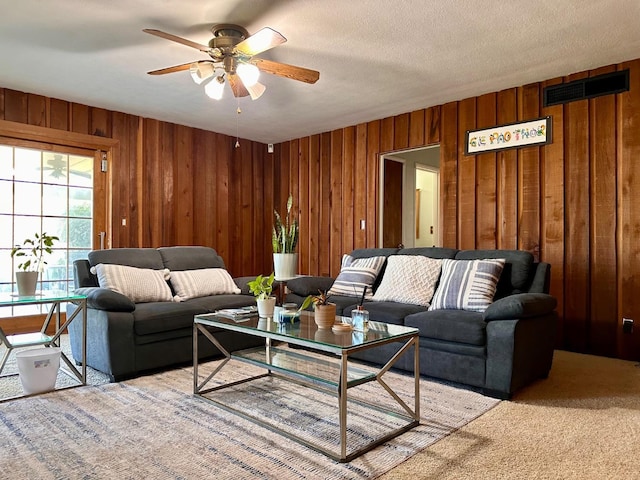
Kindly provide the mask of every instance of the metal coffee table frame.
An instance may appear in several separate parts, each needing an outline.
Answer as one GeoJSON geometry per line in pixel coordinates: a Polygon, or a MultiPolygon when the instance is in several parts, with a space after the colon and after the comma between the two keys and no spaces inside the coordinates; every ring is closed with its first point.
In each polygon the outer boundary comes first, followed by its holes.
{"type": "Polygon", "coordinates": [[[348,462],[381,444],[419,425],[420,413],[420,402],[418,330],[406,327],[392,326],[404,331],[385,338],[378,338],[372,341],[341,346],[324,342],[318,342],[281,332],[267,329],[251,328],[244,324],[210,315],[195,316],[193,331],[193,390],[195,395],[231,412],[324,454],[339,462],[348,462]],[[271,424],[219,401],[206,394],[268,376],[276,376],[321,391],[337,394],[340,436],[339,452],[334,451],[271,424]],[[347,451],[347,400],[406,420],[406,424],[392,430],[368,444],[352,451],[347,451]],[[412,347],[414,347],[414,408],[409,407],[383,379],[384,374],[412,347]],[[309,367],[319,364],[320,360],[301,351],[284,350],[273,345],[273,341],[280,341],[318,351],[331,353],[340,357],[338,361],[331,359],[336,368],[331,372],[311,376],[307,373],[298,372],[295,368],[274,364],[273,359],[275,354],[288,355],[296,362],[305,362],[309,367]],[[376,372],[360,368],[348,362],[349,355],[357,351],[374,348],[393,342],[404,342],[397,354],[376,372]],[[400,406],[402,411],[391,410],[360,399],[348,398],[348,389],[376,380],[400,406]],[[226,350],[207,327],[213,327],[265,338],[265,346],[233,352],[226,350]],[[268,369],[266,373],[207,388],[208,383],[232,359],[268,369]],[[223,353],[225,357],[220,363],[202,382],[198,382],[199,376],[198,337],[200,333],[223,353]],[[338,378],[330,378],[332,373],[338,378]]]}

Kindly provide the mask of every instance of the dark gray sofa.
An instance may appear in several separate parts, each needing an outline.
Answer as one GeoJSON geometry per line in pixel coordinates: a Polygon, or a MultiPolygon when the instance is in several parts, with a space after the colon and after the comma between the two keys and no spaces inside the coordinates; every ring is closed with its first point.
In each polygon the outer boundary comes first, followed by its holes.
{"type": "MultiPolygon", "coordinates": [[[[96,276],[89,269],[99,263],[125,265],[140,268],[159,270],[167,268],[171,271],[193,270],[207,268],[224,268],[224,261],[213,248],[193,246],[194,247],[125,248],[91,251],[86,259],[74,261],[74,277],[76,292],[87,296],[87,365],[109,375],[114,382],[147,372],[186,363],[192,361],[192,332],[194,315],[212,312],[219,309],[241,307],[255,304],[255,298],[244,287],[243,294],[224,294],[195,298],[180,302],[152,302],[135,304],[127,297],[116,292],[100,287],[96,276]]],[[[230,351],[257,345],[258,340],[248,336],[225,331],[216,333],[216,338],[230,351]]],[[[75,362],[81,362],[81,322],[71,322],[69,329],[72,352],[75,362]]],[[[218,350],[201,336],[198,349],[203,358],[221,354],[218,350]]],[[[78,307],[68,303],[67,314],[71,314],[78,307]]]]}
{"type": "MultiPolygon", "coordinates": [[[[395,249],[356,249],[350,255],[356,258],[397,255],[420,255],[436,258],[465,259],[505,258],[506,262],[498,284],[493,303],[482,313],[460,310],[440,310],[428,311],[428,307],[390,302],[364,302],[371,321],[411,326],[419,329],[420,374],[479,388],[484,394],[499,398],[510,398],[515,391],[533,381],[548,376],[552,363],[557,319],[555,298],[549,295],[550,264],[535,261],[530,252],[510,250],[459,250],[443,248],[419,248],[395,249]]],[[[334,279],[327,277],[301,277],[289,281],[287,300],[300,304],[306,296],[331,287],[334,279]]],[[[356,354],[352,357],[378,364],[388,361],[400,349],[398,344],[390,344],[380,348],[356,354]]],[[[359,299],[353,297],[335,296],[330,298],[337,306],[338,313],[348,317],[359,299]]],[[[395,367],[413,372],[412,354],[401,357],[395,367]]],[[[374,285],[375,290],[384,274],[384,266],[374,285]]]]}

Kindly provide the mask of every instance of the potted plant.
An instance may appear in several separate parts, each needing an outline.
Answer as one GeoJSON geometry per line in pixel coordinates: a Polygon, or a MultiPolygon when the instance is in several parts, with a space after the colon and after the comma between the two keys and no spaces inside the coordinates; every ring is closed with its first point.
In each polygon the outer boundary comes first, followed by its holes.
{"type": "Polygon", "coordinates": [[[287,280],[296,277],[298,257],[295,250],[298,240],[299,230],[299,226],[297,218],[292,218],[292,212],[293,198],[290,193],[287,201],[286,210],[286,215],[284,220],[278,212],[274,209],[274,223],[272,231],[272,245],[274,257],[274,262],[275,278],[279,280],[287,280]]]}
{"type": "Polygon", "coordinates": [[[299,310],[303,310],[314,304],[314,319],[319,329],[326,329],[330,328],[334,325],[336,317],[336,304],[329,302],[330,295],[327,295],[327,292],[319,290],[318,295],[311,295],[307,296],[301,305],[299,310]]]}
{"type": "Polygon", "coordinates": [[[271,295],[273,288],[273,283],[276,275],[272,272],[271,275],[267,277],[260,275],[247,284],[251,293],[255,294],[258,310],[259,317],[272,317],[274,313],[276,298],[271,295]]]}
{"type": "Polygon", "coordinates": [[[34,296],[35,294],[39,273],[43,271],[46,264],[45,255],[52,255],[54,242],[60,239],[56,236],[49,235],[45,232],[39,235],[36,231],[33,238],[28,238],[23,241],[22,245],[17,245],[13,247],[10,253],[12,258],[18,258],[20,262],[17,266],[16,278],[19,296],[34,296]]]}

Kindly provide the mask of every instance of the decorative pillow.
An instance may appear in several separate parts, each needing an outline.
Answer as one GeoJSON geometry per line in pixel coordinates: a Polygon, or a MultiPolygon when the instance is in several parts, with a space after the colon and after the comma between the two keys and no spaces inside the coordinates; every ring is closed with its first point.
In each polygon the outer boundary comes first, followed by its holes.
{"type": "Polygon", "coordinates": [[[377,256],[357,259],[345,253],[342,259],[342,264],[340,273],[329,290],[327,295],[333,295],[361,297],[363,291],[366,287],[365,299],[371,299],[373,295],[372,287],[386,259],[384,256],[377,256]]]}
{"type": "Polygon", "coordinates": [[[172,271],[170,280],[176,294],[174,301],[183,301],[192,298],[218,294],[238,294],[242,292],[235,283],[229,273],[224,268],[209,268],[205,269],[178,271],[172,271]]]}
{"type": "Polygon", "coordinates": [[[458,309],[479,312],[484,312],[493,301],[497,285],[505,263],[505,259],[461,260],[443,259],[442,272],[439,285],[432,300],[429,310],[444,309],[458,309]]]}
{"type": "Polygon", "coordinates": [[[428,306],[433,296],[436,284],[441,272],[442,260],[418,255],[390,255],[387,260],[387,265],[382,280],[373,297],[372,301],[387,301],[428,306]]]}
{"type": "Polygon", "coordinates": [[[103,264],[101,263],[91,268],[91,272],[97,275],[100,287],[106,288],[126,296],[133,302],[137,303],[161,301],[172,301],[172,295],[171,290],[166,280],[169,279],[170,273],[168,269],[158,270],[138,268],[129,266],[112,264],[103,264]]]}

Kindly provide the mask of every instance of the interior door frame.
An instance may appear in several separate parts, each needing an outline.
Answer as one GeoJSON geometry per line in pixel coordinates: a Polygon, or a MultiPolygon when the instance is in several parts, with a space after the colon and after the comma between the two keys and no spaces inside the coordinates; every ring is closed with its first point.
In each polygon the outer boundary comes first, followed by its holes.
{"type": "MultiPolygon", "coordinates": [[[[435,144],[416,148],[393,151],[380,154],[379,171],[379,179],[378,183],[379,187],[378,208],[378,230],[377,247],[383,246],[384,216],[384,179],[385,161],[389,159],[403,164],[403,213],[402,242],[405,248],[409,248],[415,246],[415,169],[417,164],[427,167],[430,165],[415,160],[409,161],[401,157],[404,154],[427,150],[435,148],[440,152],[440,144],[435,144]],[[412,185],[412,191],[410,192],[406,185],[410,182],[412,185]],[[410,163],[412,168],[407,168],[410,163]]],[[[438,172],[438,204],[437,208],[438,216],[438,246],[442,246],[442,218],[441,211],[442,205],[440,181],[442,177],[439,173],[439,160],[438,167],[431,167],[438,172]]]]}

